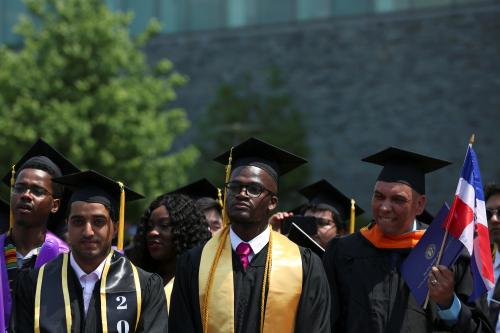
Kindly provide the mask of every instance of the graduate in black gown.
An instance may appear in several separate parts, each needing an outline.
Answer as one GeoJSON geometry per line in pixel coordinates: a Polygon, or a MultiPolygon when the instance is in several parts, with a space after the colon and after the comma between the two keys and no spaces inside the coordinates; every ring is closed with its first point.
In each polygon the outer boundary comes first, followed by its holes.
{"type": "Polygon", "coordinates": [[[68,238],[71,245],[71,253],[58,256],[55,260],[37,269],[21,274],[16,288],[10,332],[104,332],[167,332],[168,320],[165,296],[161,278],[157,275],[146,272],[134,266],[126,257],[111,248],[112,241],[118,230],[118,250],[123,247],[123,213],[125,200],[130,201],[143,197],[121,184],[91,170],[53,179],[53,181],[68,186],[74,190],[70,198],[68,216],[68,238]]]}
{"type": "Polygon", "coordinates": [[[256,139],[252,138],[215,159],[225,164],[231,154],[233,162],[226,174],[226,211],[225,222],[230,224],[214,235],[207,244],[189,251],[178,259],[175,282],[172,295],[169,322],[170,332],[320,332],[330,332],[330,299],[328,283],[319,257],[310,250],[299,247],[280,234],[270,230],[268,219],[271,211],[277,207],[278,177],[306,161],[256,139]]]}
{"type": "Polygon", "coordinates": [[[323,259],[332,294],[332,332],[493,332],[485,314],[486,307],[485,296],[470,304],[467,300],[472,291],[472,278],[469,266],[468,254],[461,256],[451,268],[439,265],[430,272],[428,279],[430,301],[425,311],[419,304],[410,292],[400,273],[400,265],[424,234],[425,225],[418,222],[416,217],[424,211],[426,199],[425,194],[425,173],[434,171],[450,163],[395,148],[390,148],[363,160],[385,166],[376,182],[372,199],[372,208],[374,223],[353,234],[330,242],[323,259]]]}

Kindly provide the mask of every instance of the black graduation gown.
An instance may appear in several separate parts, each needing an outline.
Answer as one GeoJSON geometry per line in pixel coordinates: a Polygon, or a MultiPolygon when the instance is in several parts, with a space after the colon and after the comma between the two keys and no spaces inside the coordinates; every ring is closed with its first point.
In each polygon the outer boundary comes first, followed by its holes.
{"type": "Polygon", "coordinates": [[[437,316],[438,306],[430,300],[427,310],[423,310],[411,294],[399,271],[400,265],[409,253],[410,249],[400,250],[376,248],[358,232],[352,235],[337,239],[329,244],[323,260],[325,270],[329,280],[332,294],[332,332],[371,332],[375,333],[390,332],[436,332],[440,331],[465,332],[493,332],[485,315],[487,307],[485,297],[472,304],[466,304],[472,288],[472,279],[469,267],[469,256],[460,256],[453,268],[455,279],[455,292],[461,302],[461,309],[457,324],[450,328],[437,316]]]}
{"type": "MultiPolygon", "coordinates": [[[[161,278],[157,275],[146,272],[139,268],[137,269],[141,287],[142,298],[140,319],[138,327],[136,332],[147,332],[151,333],[158,332],[167,332],[168,320],[165,295],[161,278]]],[[[84,313],[83,296],[83,290],[72,267],[68,263],[68,286],[71,306],[72,322],[72,332],[76,333],[81,332],[102,332],[102,328],[100,306],[99,288],[101,280],[96,282],[86,317],[84,313]]],[[[19,275],[14,297],[13,313],[11,318],[9,332],[33,332],[34,328],[34,302],[38,269],[28,272],[24,272],[19,275]]],[[[65,332],[65,323],[59,323],[53,332],[65,332]]],[[[113,259],[119,254],[115,252],[113,259]]],[[[54,260],[62,260],[60,256],[54,260]]],[[[130,332],[133,332],[132,326],[130,332]]]]}
{"type": "MultiPolygon", "coordinates": [[[[171,298],[171,304],[169,316],[169,328],[170,332],[188,333],[193,332],[202,332],[199,297],[198,278],[201,257],[203,246],[199,246],[181,256],[177,261],[174,286],[171,298]]],[[[303,277],[302,292],[299,303],[295,327],[295,332],[319,333],[324,332],[330,332],[330,300],[328,283],[319,258],[308,249],[300,248],[303,268],[303,277]]],[[[252,260],[245,271],[236,253],[232,250],[234,288],[235,294],[234,300],[235,326],[235,333],[258,333],[260,324],[261,289],[263,278],[268,246],[266,245],[252,260]]],[[[283,309],[286,313],[289,309],[283,309]]]]}

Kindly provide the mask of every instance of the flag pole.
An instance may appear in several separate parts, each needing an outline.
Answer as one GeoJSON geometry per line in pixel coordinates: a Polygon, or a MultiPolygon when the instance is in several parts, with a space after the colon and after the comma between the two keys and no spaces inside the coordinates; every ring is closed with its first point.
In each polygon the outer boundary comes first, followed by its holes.
{"type": "MultiPolygon", "coordinates": [[[[443,253],[445,244],[448,236],[449,230],[447,227],[442,241],[436,262],[435,266],[439,265],[442,258],[443,253]]],[[[426,309],[429,301],[429,291],[428,289],[425,301],[423,307],[424,311],[426,309]]],[[[472,145],[474,142],[475,138],[475,134],[472,134],[468,144],[472,145]]],[[[447,221],[444,223],[446,224],[449,222],[447,221]]]]}

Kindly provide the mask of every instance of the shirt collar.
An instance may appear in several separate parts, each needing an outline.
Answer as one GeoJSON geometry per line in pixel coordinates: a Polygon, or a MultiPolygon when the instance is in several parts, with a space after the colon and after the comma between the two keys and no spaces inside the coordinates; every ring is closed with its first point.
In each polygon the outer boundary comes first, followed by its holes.
{"type": "MultiPolygon", "coordinates": [[[[267,244],[269,242],[270,234],[270,229],[268,226],[264,231],[251,240],[247,242],[250,246],[252,250],[254,255],[258,254],[267,244]]],[[[230,236],[232,248],[235,252],[238,245],[244,241],[233,231],[232,227],[230,227],[230,236]]]]}
{"type": "Polygon", "coordinates": [[[100,279],[103,271],[106,259],[104,259],[96,269],[92,272],[88,274],[83,271],[74,258],[73,254],[74,253],[70,252],[70,264],[73,269],[78,277],[80,279],[88,275],[96,274],[98,278],[99,279],[100,279]]]}

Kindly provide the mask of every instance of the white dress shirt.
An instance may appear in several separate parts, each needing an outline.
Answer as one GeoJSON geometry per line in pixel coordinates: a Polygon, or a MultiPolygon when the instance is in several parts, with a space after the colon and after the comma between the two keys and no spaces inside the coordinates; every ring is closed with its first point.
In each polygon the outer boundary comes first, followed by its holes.
{"type": "Polygon", "coordinates": [[[72,253],[70,253],[70,264],[76,274],[83,289],[83,296],[85,315],[87,314],[88,309],[89,305],[92,295],[94,287],[96,283],[101,277],[105,263],[104,259],[99,266],[92,272],[88,274],[83,271],[78,264],[74,258],[72,253]]]}
{"type": "MultiPolygon", "coordinates": [[[[266,246],[269,241],[270,235],[270,229],[268,226],[264,231],[251,240],[247,242],[250,245],[252,252],[248,257],[250,263],[253,257],[257,254],[266,246]]],[[[230,227],[230,237],[232,248],[235,252],[238,245],[244,241],[233,231],[232,227],[230,227]]]]}
{"type": "Polygon", "coordinates": [[[39,254],[40,247],[33,249],[28,253],[24,256],[19,252],[16,251],[16,256],[18,269],[21,269],[23,266],[25,261],[29,260],[30,259],[34,256],[39,254]]]}

